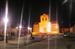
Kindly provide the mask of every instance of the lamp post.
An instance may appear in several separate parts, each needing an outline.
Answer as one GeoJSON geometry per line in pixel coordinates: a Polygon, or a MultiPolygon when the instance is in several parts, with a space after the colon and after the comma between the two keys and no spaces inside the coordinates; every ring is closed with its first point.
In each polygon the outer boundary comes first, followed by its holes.
{"type": "Polygon", "coordinates": [[[5,16],[3,20],[4,22],[4,49],[6,49],[6,43],[8,42],[7,39],[7,30],[8,18],[8,1],[6,1],[5,13],[5,16]]]}
{"type": "Polygon", "coordinates": [[[27,28],[28,30],[27,39],[27,43],[31,41],[30,39],[32,39],[32,28],[28,26],[27,28]]]}
{"type": "Polygon", "coordinates": [[[8,21],[8,17],[5,17],[4,20],[4,43],[7,43],[7,27],[8,21]]]}
{"type": "Polygon", "coordinates": [[[6,43],[8,43],[7,38],[7,27],[8,21],[8,17],[5,16],[4,21],[4,49],[6,48],[6,43]]]}
{"type": "Polygon", "coordinates": [[[19,28],[18,40],[18,47],[17,48],[19,49],[20,39],[21,35],[22,25],[20,24],[18,28],[19,28]]]}

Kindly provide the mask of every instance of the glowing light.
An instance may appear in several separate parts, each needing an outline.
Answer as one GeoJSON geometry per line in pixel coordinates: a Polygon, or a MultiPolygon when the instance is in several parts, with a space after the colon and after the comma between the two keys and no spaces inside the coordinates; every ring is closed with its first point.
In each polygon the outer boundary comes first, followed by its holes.
{"type": "Polygon", "coordinates": [[[46,26],[47,28],[47,32],[51,32],[51,23],[49,21],[46,26]]]}
{"type": "Polygon", "coordinates": [[[54,34],[59,33],[57,31],[53,31],[54,34]]]}
{"type": "Polygon", "coordinates": [[[7,29],[8,17],[7,18],[8,14],[8,1],[6,1],[5,13],[5,16],[3,20],[4,20],[4,49],[6,49],[6,39],[7,41],[6,36],[7,32],[6,34],[7,29]]]}
{"type": "Polygon", "coordinates": [[[21,30],[22,26],[22,25],[20,25],[19,27],[21,30]]]}
{"type": "Polygon", "coordinates": [[[58,25],[56,23],[56,28],[58,28],[58,25]]]}
{"type": "Polygon", "coordinates": [[[40,28],[40,32],[42,32],[43,34],[44,31],[42,27],[40,28]]]}
{"type": "Polygon", "coordinates": [[[28,26],[28,30],[31,30],[33,28],[29,27],[28,26]]]}
{"type": "Polygon", "coordinates": [[[8,18],[6,16],[3,20],[6,25],[8,22],[8,18]]]}
{"type": "Polygon", "coordinates": [[[18,29],[18,27],[15,28],[18,29]]]}

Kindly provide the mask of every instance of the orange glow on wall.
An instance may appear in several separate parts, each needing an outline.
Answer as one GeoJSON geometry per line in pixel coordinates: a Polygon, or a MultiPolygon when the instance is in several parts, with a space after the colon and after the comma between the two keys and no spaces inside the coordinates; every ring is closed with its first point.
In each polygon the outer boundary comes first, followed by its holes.
{"type": "Polygon", "coordinates": [[[33,27],[33,32],[39,32],[39,25],[38,24],[34,24],[33,27]]]}
{"type": "Polygon", "coordinates": [[[52,23],[51,25],[51,29],[52,33],[59,33],[59,27],[57,23],[52,23]]]}

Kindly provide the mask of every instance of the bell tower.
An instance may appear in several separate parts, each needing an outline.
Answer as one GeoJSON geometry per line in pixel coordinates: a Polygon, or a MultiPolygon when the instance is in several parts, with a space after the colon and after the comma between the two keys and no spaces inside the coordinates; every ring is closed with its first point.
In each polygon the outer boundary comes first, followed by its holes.
{"type": "Polygon", "coordinates": [[[49,21],[48,15],[44,13],[44,14],[40,16],[40,20],[39,27],[39,32],[46,33],[46,32],[50,32],[51,28],[51,26],[49,25],[51,25],[49,21]]]}
{"type": "Polygon", "coordinates": [[[40,16],[40,22],[48,22],[48,15],[46,14],[44,14],[40,16]]]}

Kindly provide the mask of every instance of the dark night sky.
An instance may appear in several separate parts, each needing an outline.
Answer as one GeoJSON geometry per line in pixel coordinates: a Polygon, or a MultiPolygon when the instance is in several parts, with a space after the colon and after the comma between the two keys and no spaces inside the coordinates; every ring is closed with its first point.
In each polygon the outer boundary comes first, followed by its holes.
{"type": "MultiPolygon", "coordinates": [[[[19,24],[20,20],[21,12],[23,4],[24,2],[24,7],[23,20],[23,25],[27,25],[28,23],[29,14],[29,10],[30,10],[31,16],[30,20],[31,19],[30,23],[31,21],[31,25],[32,24],[37,21],[38,23],[40,16],[40,14],[43,12],[48,12],[49,10],[49,0],[9,0],[9,14],[10,22],[15,25],[18,24],[19,24]]],[[[66,2],[66,4],[62,5],[63,0],[59,1],[61,0],[51,0],[51,16],[52,20],[51,18],[52,21],[56,19],[56,4],[57,2],[58,11],[58,15],[60,24],[67,26],[70,22],[70,24],[75,24],[75,13],[74,15],[75,11],[74,8],[75,10],[75,4],[74,0],[73,0],[72,5],[72,14],[70,18],[69,17],[69,2],[66,2]],[[70,20],[72,21],[69,21],[70,20]]],[[[0,0],[0,17],[2,17],[3,17],[5,9],[5,0],[0,0]]],[[[0,19],[1,19],[2,18],[0,18],[0,19]]]]}

